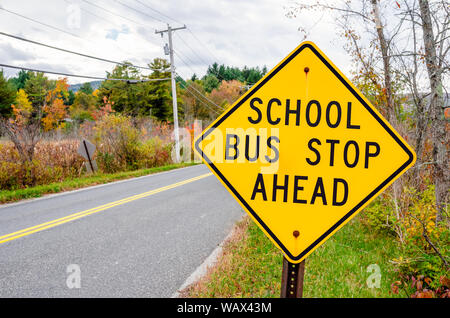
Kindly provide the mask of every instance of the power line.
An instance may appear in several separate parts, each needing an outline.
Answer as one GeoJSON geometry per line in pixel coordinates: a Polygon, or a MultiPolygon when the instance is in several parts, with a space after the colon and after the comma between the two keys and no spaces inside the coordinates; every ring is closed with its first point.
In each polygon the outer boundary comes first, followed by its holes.
{"type": "Polygon", "coordinates": [[[14,35],[13,35],[3,32],[0,31],[0,35],[2,35],[13,38],[19,40],[27,42],[45,47],[53,49],[72,54],[78,55],[84,57],[101,61],[120,65],[127,66],[131,66],[137,68],[149,70],[153,70],[152,69],[148,67],[138,66],[121,62],[119,62],[103,58],[93,56],[61,48],[42,43],[42,42],[35,41],[27,39],[14,35]]]}
{"type": "Polygon", "coordinates": [[[6,9],[0,5],[0,9],[9,13],[20,17],[36,23],[47,27],[72,36],[80,39],[82,38],[77,35],[72,33],[53,26],[39,21],[25,16],[13,11],[6,9]]]}
{"type": "Polygon", "coordinates": [[[131,10],[146,16],[157,21],[162,22],[160,23],[164,23],[166,22],[162,20],[150,15],[135,8],[125,4],[117,0],[114,0],[114,1],[131,10]]]}
{"type": "Polygon", "coordinates": [[[133,79],[127,78],[123,79],[115,78],[108,78],[92,76],[86,75],[72,74],[61,72],[42,70],[23,67],[16,66],[5,64],[0,64],[0,67],[3,67],[16,69],[29,71],[34,72],[65,76],[70,77],[86,78],[91,79],[100,80],[121,81],[129,83],[137,83],[148,82],[161,81],[170,80],[170,78],[165,78],[143,79],[133,79]]]}
{"type": "MultiPolygon", "coordinates": [[[[181,60],[183,64],[189,68],[194,74],[196,73],[190,65],[186,63],[186,61],[175,51],[174,50],[175,55],[181,60]]],[[[248,83],[245,85],[241,85],[241,87],[244,87],[248,89],[256,83],[248,83]]],[[[226,81],[220,74],[212,72],[219,80],[223,80],[226,81]]],[[[191,61],[192,63],[192,60],[191,60],[184,55],[182,55],[191,61]]],[[[179,52],[180,54],[182,53],[180,52],[179,52]]],[[[192,64],[194,64],[193,62],[192,64]]],[[[217,104],[216,106],[218,106],[217,104]]]]}
{"type": "Polygon", "coordinates": [[[203,46],[205,47],[205,48],[211,55],[214,59],[215,61],[213,62],[218,62],[219,60],[209,49],[198,37],[194,34],[190,28],[187,28],[190,33],[197,41],[199,43],[203,46]]]}
{"type": "MultiPolygon", "coordinates": [[[[182,57],[177,53],[179,52],[174,50],[175,55],[180,59],[182,63],[186,66],[195,74],[196,72],[182,57]]],[[[182,55],[192,63],[190,64],[196,64],[192,62],[193,61],[189,59],[189,58],[184,55],[182,55]]],[[[181,51],[180,54],[182,54],[181,51]]]]}
{"type": "MultiPolygon", "coordinates": [[[[195,51],[190,45],[179,36],[178,37],[197,57],[204,63],[209,67],[209,63],[207,62],[201,57],[195,51]]],[[[226,79],[213,69],[210,69],[211,73],[216,76],[219,80],[223,80],[227,81],[226,79]]],[[[191,59],[184,55],[183,56],[190,60],[192,64],[194,64],[191,59]]],[[[256,83],[248,83],[246,84],[251,86],[255,84],[256,83]]],[[[188,27],[188,31],[190,31],[188,27]]],[[[177,56],[181,59],[178,55],[177,56]]],[[[192,67],[191,70],[193,71],[192,67]]],[[[187,65],[186,62],[185,64],[187,65]]],[[[195,74],[195,71],[194,72],[195,74]]]]}
{"type": "Polygon", "coordinates": [[[219,115],[221,114],[221,113],[214,109],[209,105],[207,104],[196,95],[188,89],[190,88],[194,88],[191,86],[187,86],[182,82],[179,83],[183,86],[184,86],[183,88],[189,93],[198,101],[212,111],[219,115]]]}
{"type": "MultiPolygon", "coordinates": [[[[201,96],[206,100],[215,106],[219,108],[222,108],[214,102],[203,94],[202,92],[198,91],[195,87],[191,86],[188,86],[197,92],[201,96]]],[[[178,74],[175,75],[177,75],[181,78],[182,77],[178,74]]]]}
{"type": "MultiPolygon", "coordinates": [[[[86,13],[95,17],[111,24],[114,25],[118,26],[118,24],[99,15],[95,14],[92,12],[81,7],[80,6],[80,10],[86,13]]],[[[64,0],[68,5],[72,4],[72,2],[68,0],[64,0]]]]}
{"type": "Polygon", "coordinates": [[[182,37],[177,34],[176,35],[184,44],[186,46],[205,64],[208,65],[210,64],[204,60],[203,59],[203,58],[198,55],[193,48],[189,45],[188,44],[182,37]]]}
{"type": "MultiPolygon", "coordinates": [[[[25,19],[52,29],[62,33],[67,34],[78,39],[85,40],[86,40],[79,36],[70,32],[68,32],[59,28],[39,21],[35,19],[30,18],[18,13],[4,8],[0,5],[0,10],[2,10],[20,17],[24,19],[25,19]]],[[[93,40],[88,42],[92,42],[93,44],[93,40]]],[[[120,47],[119,49],[122,51],[123,51],[120,47]]]]}
{"type": "Polygon", "coordinates": [[[196,73],[194,69],[181,57],[178,53],[182,54],[191,64],[195,64],[190,58],[178,51],[174,51],[175,55],[181,60],[183,64],[189,68],[190,68],[190,69],[194,74],[196,73]]]}
{"type": "Polygon", "coordinates": [[[174,19],[158,10],[153,8],[146,4],[141,1],[137,0],[134,0],[143,6],[163,16],[175,22],[183,25],[184,24],[179,21],[174,19]]]}
{"type": "MultiPolygon", "coordinates": [[[[122,27],[122,25],[118,25],[120,24],[112,21],[94,13],[80,6],[80,10],[84,12],[108,23],[112,25],[118,26],[122,27]]],[[[129,51],[125,50],[120,46],[115,43],[114,42],[114,46],[118,48],[121,51],[129,55],[133,55],[129,51]]],[[[108,11],[105,9],[97,5],[93,4],[89,3],[91,2],[85,2],[102,9],[100,10],[105,10],[109,13],[117,16],[114,12],[110,11],[108,11]]],[[[146,41],[154,45],[156,45],[155,44],[149,41],[148,38],[143,37],[138,31],[137,34],[138,35],[146,41]]],[[[145,27],[144,26],[132,20],[119,16],[120,17],[124,19],[126,19],[143,27],[145,27]]],[[[64,1],[69,4],[73,4],[68,0],[64,0],[64,1]]]]}
{"type": "Polygon", "coordinates": [[[142,27],[147,27],[142,24],[133,20],[118,14],[103,7],[91,2],[86,0],[81,0],[84,2],[90,5],[100,9],[110,14],[128,21],[138,25],[142,27]]]}
{"type": "MultiPolygon", "coordinates": [[[[220,106],[216,104],[208,98],[202,93],[193,87],[191,87],[195,90],[203,97],[211,103],[217,107],[221,108],[220,107],[220,106]]],[[[194,70],[186,63],[176,51],[174,51],[174,52],[177,56],[182,62],[184,64],[194,72],[194,74],[195,74],[194,70]]],[[[178,73],[177,75],[181,77],[178,73]]]]}

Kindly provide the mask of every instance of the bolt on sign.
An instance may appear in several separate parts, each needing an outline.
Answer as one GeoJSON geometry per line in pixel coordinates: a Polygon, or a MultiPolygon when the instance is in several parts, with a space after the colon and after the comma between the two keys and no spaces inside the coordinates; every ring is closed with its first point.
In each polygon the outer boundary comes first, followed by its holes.
{"type": "Polygon", "coordinates": [[[304,42],[299,46],[257,83],[205,130],[194,143],[194,147],[205,163],[277,247],[281,249],[290,263],[299,263],[350,220],[415,162],[415,153],[405,141],[347,78],[337,68],[313,42],[304,42]]]}

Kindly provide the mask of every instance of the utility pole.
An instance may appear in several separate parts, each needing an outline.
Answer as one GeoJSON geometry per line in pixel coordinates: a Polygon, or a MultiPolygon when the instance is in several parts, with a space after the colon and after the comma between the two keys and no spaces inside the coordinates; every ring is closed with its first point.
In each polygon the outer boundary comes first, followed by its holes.
{"type": "MultiPolygon", "coordinates": [[[[167,23],[167,30],[159,30],[161,31],[156,30],[155,33],[157,34],[161,34],[161,37],[163,37],[163,33],[167,32],[168,34],[169,47],[168,54],[170,55],[171,75],[172,96],[173,102],[173,108],[174,130],[175,143],[176,161],[177,163],[180,162],[180,150],[179,133],[178,118],[177,99],[175,73],[174,58],[173,53],[172,32],[177,30],[186,29],[185,24],[183,27],[173,28],[167,23]]],[[[167,56],[167,51],[166,54],[167,56]]]]}

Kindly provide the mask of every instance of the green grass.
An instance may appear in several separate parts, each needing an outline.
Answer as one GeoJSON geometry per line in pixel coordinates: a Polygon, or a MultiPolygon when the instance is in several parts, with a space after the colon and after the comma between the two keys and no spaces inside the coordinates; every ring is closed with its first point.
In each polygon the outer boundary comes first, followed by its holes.
{"type": "Polygon", "coordinates": [[[103,184],[115,181],[136,177],[138,177],[193,165],[197,163],[183,163],[179,164],[174,164],[151,168],[109,174],[99,173],[93,175],[82,177],[65,180],[61,182],[53,183],[45,185],[40,185],[28,188],[15,190],[0,190],[0,203],[6,203],[26,199],[40,197],[45,194],[56,193],[64,191],[72,190],[94,185],[103,184]]]}
{"type": "MultiPolygon", "coordinates": [[[[304,297],[401,297],[390,292],[390,284],[396,280],[396,275],[389,261],[396,256],[398,252],[394,238],[370,233],[357,217],[346,225],[324,244],[311,254],[306,260],[306,267],[304,289],[304,297]],[[367,271],[367,267],[372,264],[377,264],[381,270],[381,281],[380,288],[369,288],[366,283],[371,273],[367,271]]],[[[236,235],[225,245],[223,254],[215,267],[200,281],[186,290],[183,295],[187,297],[279,297],[282,265],[282,254],[269,240],[253,222],[247,218],[237,225],[236,235]]]]}

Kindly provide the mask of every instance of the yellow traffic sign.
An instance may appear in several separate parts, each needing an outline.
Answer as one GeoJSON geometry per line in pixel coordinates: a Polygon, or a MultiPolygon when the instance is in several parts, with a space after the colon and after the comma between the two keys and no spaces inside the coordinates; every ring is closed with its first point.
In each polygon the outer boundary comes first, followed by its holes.
{"type": "Polygon", "coordinates": [[[358,90],[312,42],[304,42],[257,83],[205,130],[194,143],[194,147],[205,163],[276,246],[280,248],[291,263],[299,263],[359,212],[415,162],[415,153],[405,141],[358,90]]]}

